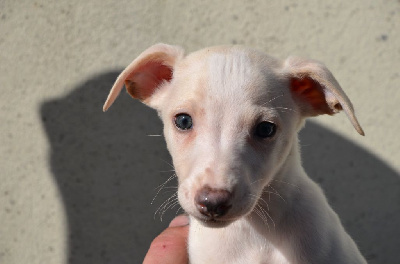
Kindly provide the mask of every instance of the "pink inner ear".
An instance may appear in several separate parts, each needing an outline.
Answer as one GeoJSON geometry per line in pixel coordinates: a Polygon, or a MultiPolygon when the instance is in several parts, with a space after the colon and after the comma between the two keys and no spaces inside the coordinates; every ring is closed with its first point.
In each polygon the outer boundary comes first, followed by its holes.
{"type": "Polygon", "coordinates": [[[320,84],[314,80],[308,77],[306,77],[301,79],[297,78],[293,78],[291,81],[291,89],[294,94],[302,101],[308,105],[312,107],[312,113],[310,113],[314,115],[323,114],[333,114],[333,112],[328,105],[326,101],[325,95],[322,88],[320,84]]]}
{"type": "Polygon", "coordinates": [[[133,97],[142,100],[144,100],[151,96],[155,91],[164,81],[169,82],[172,78],[172,68],[164,64],[160,61],[149,61],[141,66],[136,70],[130,74],[127,78],[125,82],[128,93],[133,97]]]}

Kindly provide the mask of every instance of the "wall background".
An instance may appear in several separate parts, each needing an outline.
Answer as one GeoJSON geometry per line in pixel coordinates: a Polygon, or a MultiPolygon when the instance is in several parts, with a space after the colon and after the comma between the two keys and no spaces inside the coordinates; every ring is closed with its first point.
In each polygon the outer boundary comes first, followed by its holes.
{"type": "Polygon", "coordinates": [[[0,215],[0,263],[10,264],[21,263],[141,263],[151,239],[164,228],[178,208],[171,209],[160,223],[159,214],[153,220],[153,214],[171,193],[164,193],[151,204],[157,187],[170,176],[169,157],[162,138],[150,138],[145,135],[161,133],[161,125],[155,113],[124,94],[108,113],[101,113],[101,106],[117,74],[141,52],[152,44],[159,42],[181,45],[188,51],[219,44],[242,44],[254,47],[281,58],[291,55],[307,56],[324,62],[334,74],[354,104],[359,119],[366,133],[366,137],[358,136],[344,115],[314,118],[301,133],[305,166],[311,177],[321,184],[345,225],[371,263],[395,263],[400,257],[398,246],[400,242],[400,141],[397,133],[400,129],[400,91],[400,1],[389,0],[285,1],[190,1],[27,1],[2,0],[0,4],[0,215]]]}

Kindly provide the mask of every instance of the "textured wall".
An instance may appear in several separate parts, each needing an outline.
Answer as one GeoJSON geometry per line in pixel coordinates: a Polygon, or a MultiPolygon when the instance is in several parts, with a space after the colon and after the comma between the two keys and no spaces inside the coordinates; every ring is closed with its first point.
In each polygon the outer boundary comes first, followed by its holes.
{"type": "Polygon", "coordinates": [[[301,135],[305,166],[311,177],[321,184],[346,227],[371,263],[397,263],[400,258],[398,247],[400,243],[400,141],[397,134],[400,129],[400,91],[400,2],[392,0],[278,1],[199,1],[54,1],[22,1],[2,0],[0,4],[0,211],[0,264],[41,263],[140,263],[152,238],[163,229],[177,209],[169,210],[162,223],[154,213],[170,193],[164,192],[151,204],[157,187],[171,175],[168,156],[163,139],[145,135],[161,133],[161,125],[155,113],[124,94],[110,112],[102,113],[101,106],[118,72],[147,47],[158,42],[182,45],[188,51],[216,44],[243,44],[258,48],[281,58],[291,55],[301,55],[321,60],[329,67],[351,99],[367,137],[358,136],[343,114],[332,117],[319,117],[308,123],[301,135]]]}

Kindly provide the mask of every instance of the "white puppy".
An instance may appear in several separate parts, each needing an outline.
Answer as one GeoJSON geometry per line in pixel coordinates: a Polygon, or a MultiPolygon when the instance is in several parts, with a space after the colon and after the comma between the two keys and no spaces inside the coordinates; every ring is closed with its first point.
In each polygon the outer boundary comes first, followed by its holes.
{"type": "Polygon", "coordinates": [[[298,141],[298,132],[303,126],[306,117],[327,114],[331,115],[341,110],[345,112],[358,133],[364,134],[354,114],[352,104],[328,69],[321,63],[309,59],[291,58],[281,61],[254,50],[236,46],[226,46],[207,48],[185,56],[182,48],[158,43],[146,50],[123,71],[116,81],[104,106],[104,111],[109,108],[125,85],[129,94],[157,110],[164,124],[164,133],[168,148],[171,154],[179,183],[178,196],[180,204],[190,216],[191,221],[188,245],[191,264],[212,263],[327,264],[347,264],[366,263],[355,244],[344,229],[338,217],[329,205],[320,187],[309,178],[302,167],[298,141]]]}

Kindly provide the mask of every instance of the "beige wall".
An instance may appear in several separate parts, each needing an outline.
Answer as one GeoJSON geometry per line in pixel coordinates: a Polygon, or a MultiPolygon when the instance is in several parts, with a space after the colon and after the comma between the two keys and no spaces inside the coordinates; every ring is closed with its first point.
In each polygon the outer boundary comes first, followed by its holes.
{"type": "Polygon", "coordinates": [[[161,132],[156,114],[125,96],[110,113],[101,114],[101,103],[118,72],[147,47],[158,42],[182,45],[188,52],[215,44],[243,44],[257,48],[281,58],[291,55],[306,56],[323,61],[329,67],[351,99],[367,137],[361,137],[354,131],[344,115],[317,118],[304,129],[302,142],[306,168],[312,177],[321,184],[345,225],[371,263],[395,263],[399,258],[400,233],[398,225],[400,221],[400,142],[398,134],[400,130],[400,72],[400,2],[392,0],[278,1],[65,1],[18,1],[6,0],[0,2],[0,124],[0,263],[8,264],[21,263],[140,263],[150,240],[167,224],[153,219],[153,213],[162,202],[162,198],[150,205],[156,187],[167,177],[159,171],[169,169],[163,160],[168,158],[162,139],[149,139],[143,135],[161,132]]]}

